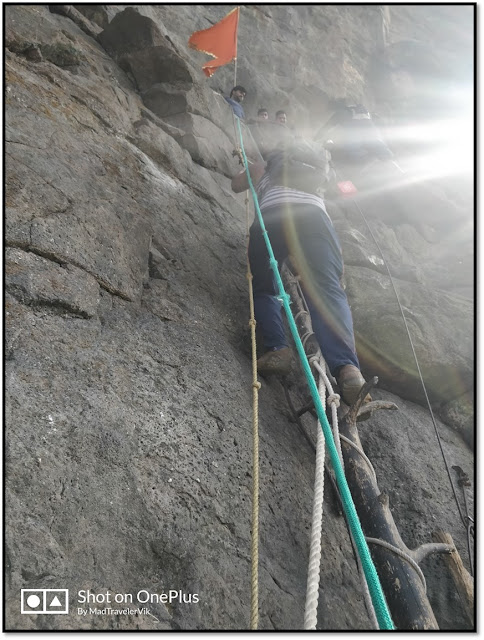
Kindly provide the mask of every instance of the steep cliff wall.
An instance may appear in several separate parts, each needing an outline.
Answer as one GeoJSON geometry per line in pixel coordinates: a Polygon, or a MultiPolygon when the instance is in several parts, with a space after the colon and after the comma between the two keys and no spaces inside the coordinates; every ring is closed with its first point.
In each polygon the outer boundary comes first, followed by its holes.
{"type": "MultiPolygon", "coordinates": [[[[169,6],[65,5],[14,5],[6,8],[6,477],[7,628],[19,630],[92,630],[247,629],[250,597],[251,432],[251,376],[245,251],[246,221],[243,197],[232,194],[228,177],[236,171],[231,113],[221,96],[232,86],[232,69],[222,69],[208,82],[199,69],[204,56],[187,48],[189,33],[217,22],[232,6],[169,6]],[[96,594],[180,591],[173,603],[147,603],[150,614],[79,615],[79,590],[96,594]],[[63,616],[20,614],[20,589],[70,589],[70,613],[63,616]]],[[[383,95],[397,72],[377,62],[397,59],[399,72],[414,81],[405,98],[417,113],[420,79],[414,72],[415,51],[397,42],[423,40],[447,62],[448,77],[464,79],[471,61],[472,17],[471,7],[257,6],[242,8],[237,81],[248,87],[246,114],[253,115],[258,107],[286,108],[293,123],[314,131],[330,115],[331,99],[345,95],[379,109],[389,125],[399,121],[401,106],[383,95]]],[[[436,526],[451,532],[467,564],[466,542],[429,414],[424,408],[394,294],[366,226],[351,202],[328,202],[345,251],[347,286],[365,373],[380,376],[382,387],[374,396],[395,400],[401,411],[372,418],[360,431],[408,547],[427,542],[436,526]]],[[[472,290],[472,214],[458,178],[431,185],[447,216],[432,244],[417,231],[415,218],[390,219],[387,201],[372,194],[363,203],[395,277],[434,406],[448,424],[437,421],[449,463],[472,472],[472,290]]],[[[260,629],[302,629],[314,466],[313,454],[290,417],[279,381],[263,379],[260,401],[261,447],[260,629]]],[[[369,622],[345,525],[329,488],[325,501],[319,629],[368,630],[369,622]]],[[[470,628],[441,559],[425,560],[428,593],[442,629],[470,628]]],[[[295,400],[303,404],[307,397],[297,368],[288,378],[295,400]]],[[[414,202],[418,217],[436,206],[425,190],[414,202]]]]}

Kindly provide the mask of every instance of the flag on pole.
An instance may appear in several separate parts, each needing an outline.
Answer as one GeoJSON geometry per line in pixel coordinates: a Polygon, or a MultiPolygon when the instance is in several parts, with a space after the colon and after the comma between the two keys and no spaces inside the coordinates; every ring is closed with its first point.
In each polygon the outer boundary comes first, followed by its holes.
{"type": "Polygon", "coordinates": [[[214,57],[215,60],[205,63],[202,67],[203,72],[210,78],[219,67],[231,62],[237,58],[237,34],[240,6],[230,12],[221,20],[210,28],[194,32],[190,37],[188,43],[189,47],[203,52],[214,57]]]}

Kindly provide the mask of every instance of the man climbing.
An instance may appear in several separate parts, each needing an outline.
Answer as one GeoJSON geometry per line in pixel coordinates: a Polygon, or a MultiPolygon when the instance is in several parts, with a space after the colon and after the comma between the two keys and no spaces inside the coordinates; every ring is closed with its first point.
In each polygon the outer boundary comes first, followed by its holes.
{"type": "Polygon", "coordinates": [[[237,85],[232,89],[230,93],[230,97],[225,97],[225,100],[230,104],[235,115],[241,119],[244,119],[245,117],[244,111],[242,105],[240,104],[244,99],[247,92],[245,88],[241,85],[237,85]]]}
{"type": "MultiPolygon", "coordinates": [[[[337,236],[321,196],[284,185],[280,176],[287,175],[287,161],[292,151],[287,147],[269,154],[267,165],[263,161],[250,165],[251,179],[256,186],[259,204],[276,259],[280,265],[289,255],[301,279],[301,283],[308,305],[315,335],[331,373],[337,380],[343,400],[351,406],[365,381],[360,371],[356,353],[351,312],[341,281],[343,270],[342,254],[337,236]]],[[[260,373],[286,375],[290,369],[292,354],[286,339],[280,302],[275,298],[276,292],[267,251],[257,215],[250,229],[249,258],[253,277],[255,316],[263,337],[266,353],[259,358],[257,365],[260,373]]],[[[248,189],[247,174],[243,171],[232,178],[232,189],[237,193],[248,189]]]]}

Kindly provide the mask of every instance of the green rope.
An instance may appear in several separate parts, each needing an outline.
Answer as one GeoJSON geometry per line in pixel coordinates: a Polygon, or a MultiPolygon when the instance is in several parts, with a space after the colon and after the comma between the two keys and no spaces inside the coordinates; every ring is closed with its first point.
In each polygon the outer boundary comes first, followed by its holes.
{"type": "Polygon", "coordinates": [[[243,142],[240,121],[236,117],[244,164],[256,211],[269,255],[269,262],[277,282],[280,298],[283,304],[291,332],[297,348],[309,387],[319,421],[325,438],[341,496],[343,506],[350,529],[353,535],[363,568],[379,625],[381,630],[391,630],[395,629],[384,595],[377,572],[372,559],[365,538],[338,454],[331,429],[321,402],[316,384],[290,307],[290,297],[285,291],[278,267],[260,209],[256,192],[251,179],[243,142]]]}

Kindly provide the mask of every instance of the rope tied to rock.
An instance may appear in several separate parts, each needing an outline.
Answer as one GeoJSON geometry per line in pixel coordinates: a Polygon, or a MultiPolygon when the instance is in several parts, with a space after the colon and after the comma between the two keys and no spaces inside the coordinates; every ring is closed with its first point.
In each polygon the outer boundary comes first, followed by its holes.
{"type": "MultiPolygon", "coordinates": [[[[285,291],[265,225],[260,209],[256,192],[250,174],[247,159],[244,148],[240,123],[237,118],[238,131],[243,158],[249,186],[253,198],[256,211],[269,256],[269,262],[273,272],[289,325],[300,358],[315,407],[333,467],[341,496],[341,500],[356,547],[360,556],[380,629],[393,630],[394,627],[382,589],[356,510],[343,470],[330,426],[327,419],[311,369],[290,308],[289,297],[285,291]]],[[[336,410],[333,403],[332,408],[336,410]]]]}

